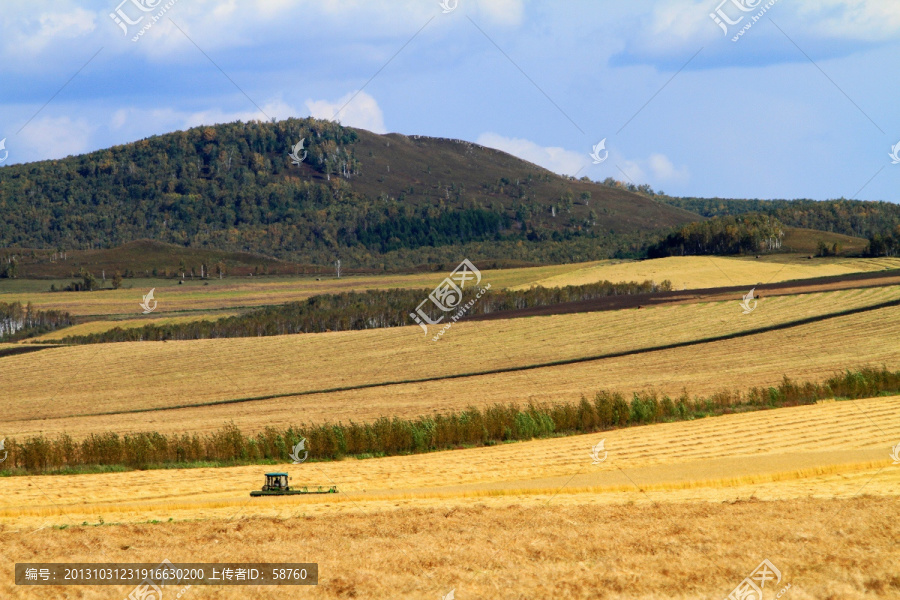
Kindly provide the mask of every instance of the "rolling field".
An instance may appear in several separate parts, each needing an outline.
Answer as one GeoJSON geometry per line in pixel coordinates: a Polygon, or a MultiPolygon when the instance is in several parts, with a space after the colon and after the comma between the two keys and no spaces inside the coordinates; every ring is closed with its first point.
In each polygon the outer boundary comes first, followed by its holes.
{"type": "Polygon", "coordinates": [[[896,306],[733,339],[529,370],[515,370],[528,366],[581,359],[727,335],[838,311],[900,299],[900,286],[763,298],[754,312],[743,316],[737,302],[673,305],[642,309],[456,324],[441,341],[432,342],[416,327],[255,338],[104,344],[54,348],[5,358],[0,383],[11,399],[0,417],[0,429],[8,435],[67,430],[75,436],[95,430],[214,430],[231,418],[242,427],[257,429],[274,419],[291,422],[407,416],[497,402],[571,400],[604,388],[628,392],[653,387],[675,395],[685,388],[695,394],[778,383],[782,376],[814,380],[830,376],[834,371],[864,365],[900,367],[900,352],[894,342],[900,334],[900,307],[896,306]],[[203,404],[274,395],[285,397],[211,406],[203,404]],[[445,378],[505,368],[512,372],[449,379],[445,378]]]}
{"type": "MultiPolygon", "coordinates": [[[[51,283],[31,280],[0,280],[0,302],[32,302],[37,309],[66,311],[78,316],[129,315],[141,316],[140,304],[143,295],[154,287],[158,306],[154,314],[187,311],[212,311],[217,315],[219,310],[277,304],[306,299],[313,295],[380,289],[433,289],[446,275],[445,271],[404,275],[349,276],[338,279],[334,277],[250,277],[201,280],[187,280],[180,286],[177,279],[126,279],[119,290],[108,289],[90,292],[47,292],[51,283]]],[[[536,280],[563,274],[589,266],[618,261],[598,262],[482,271],[483,281],[496,289],[533,284],[536,280]]],[[[450,264],[447,273],[455,266],[450,264]]]]}
{"type": "MultiPolygon", "coordinates": [[[[35,342],[42,343],[57,340],[65,336],[79,336],[100,333],[116,328],[126,329],[139,328],[148,325],[156,325],[160,326],[209,319],[210,316],[203,314],[196,315],[176,316],[157,318],[123,319],[114,321],[110,320],[103,320],[91,321],[71,326],[66,328],[29,339],[28,343],[35,342]]],[[[216,314],[214,318],[222,318],[237,315],[239,312],[223,311],[216,314]]]]}
{"type": "MultiPolygon", "coordinates": [[[[445,272],[406,275],[354,276],[340,279],[307,277],[248,277],[187,281],[181,286],[173,279],[127,279],[121,289],[89,292],[47,292],[50,282],[0,280],[0,302],[32,302],[37,309],[66,311],[81,317],[118,317],[143,318],[139,304],[143,296],[153,287],[158,306],[151,319],[163,313],[199,311],[215,317],[222,311],[302,300],[314,295],[374,289],[432,289],[444,278],[445,272]]],[[[660,282],[668,278],[676,289],[691,289],[778,282],[799,279],[868,272],[900,268],[900,258],[869,259],[825,258],[811,260],[795,255],[777,255],[762,259],[721,257],[680,257],[643,261],[610,261],[482,271],[483,283],[490,283],[494,289],[580,285],[605,280],[614,282],[651,280],[660,282]]]]}
{"type": "MultiPolygon", "coordinates": [[[[12,563],[28,561],[306,561],[319,563],[320,585],[294,593],[313,598],[387,597],[440,599],[453,590],[456,598],[724,598],[765,558],[778,565],[791,599],[894,597],[900,594],[895,562],[900,524],[900,467],[889,454],[900,439],[900,395],[801,406],[426,454],[291,464],[0,478],[0,552],[8,556],[0,576],[0,597],[126,598],[129,587],[17,588],[11,584],[12,563]],[[293,485],[337,485],[339,495],[250,498],[264,471],[291,472],[293,485]],[[604,439],[603,461],[592,465],[591,448],[604,439]]],[[[601,389],[700,394],[778,384],[783,377],[818,381],[844,369],[866,366],[900,369],[900,306],[873,307],[900,300],[900,285],[764,296],[750,314],[741,314],[740,293],[726,301],[690,301],[634,309],[456,323],[438,343],[415,327],[268,337],[54,347],[0,358],[1,437],[67,433],[77,439],[100,431],[209,432],[231,421],[247,432],[299,423],[415,416],[501,402],[572,401],[601,389]],[[214,404],[272,394],[282,397],[214,404]]],[[[203,298],[214,286],[169,288],[189,305],[221,310],[253,294],[295,294],[298,280],[223,288],[218,299],[203,298]]],[[[284,597],[276,588],[194,587],[184,593],[189,598],[284,597]]],[[[201,315],[155,315],[116,322],[125,326],[201,315]]],[[[108,320],[74,326],[91,331],[115,324],[108,320]]],[[[508,271],[508,285],[536,280],[508,271]]],[[[695,277],[704,267],[686,261],[679,265],[695,277]]],[[[837,259],[829,268],[859,268],[837,259]]]]}
{"type": "MultiPolygon", "coordinates": [[[[900,466],[891,464],[890,447],[900,439],[900,397],[829,403],[618,430],[603,433],[412,456],[291,465],[0,479],[0,535],[4,550],[20,560],[153,561],[266,561],[277,555],[320,564],[320,586],[301,592],[312,597],[341,598],[356,590],[378,595],[393,585],[395,598],[441,597],[455,587],[459,598],[520,598],[524,589],[566,597],[612,597],[661,598],[723,597],[765,557],[779,567],[797,598],[861,598],[878,588],[888,595],[900,589],[894,563],[900,511],[895,499],[900,480],[900,466]],[[270,469],[288,469],[297,484],[337,484],[340,495],[250,499],[247,494],[270,469]],[[592,465],[590,447],[605,438],[606,459],[592,465]],[[692,582],[682,595],[666,587],[686,579],[692,582]],[[843,557],[822,569],[822,555],[843,557]]],[[[239,598],[233,590],[197,587],[190,592],[198,598],[239,598]]],[[[105,598],[106,588],[80,588],[79,598],[105,598]]],[[[3,574],[0,592],[10,594],[10,574],[3,574]]],[[[39,593],[20,589],[15,597],[37,598],[39,593]]]]}
{"type": "Polygon", "coordinates": [[[649,500],[723,499],[729,496],[726,488],[773,483],[759,499],[786,499],[808,494],[810,478],[823,477],[830,482],[813,495],[828,497],[845,493],[853,486],[837,474],[880,473],[865,489],[869,494],[893,494],[900,479],[900,469],[891,469],[890,448],[900,440],[900,396],[896,396],[777,409],[687,421],[624,428],[592,434],[505,444],[498,446],[375,459],[258,466],[137,471],[103,474],[11,477],[0,479],[0,519],[46,520],[49,524],[74,524],[103,514],[109,522],[158,518],[163,514],[180,518],[220,516],[249,502],[248,491],[259,488],[259,473],[271,470],[289,470],[297,484],[337,485],[342,495],[254,499],[251,503],[264,509],[255,513],[274,517],[281,506],[318,508],[322,511],[401,498],[465,498],[554,493],[565,495],[604,493],[607,501],[619,501],[618,493],[650,494],[649,500]],[[608,456],[599,468],[591,463],[590,448],[603,438],[608,456]],[[107,484],[112,480],[130,490],[126,502],[107,484]]]}
{"type": "Polygon", "coordinates": [[[614,264],[586,265],[578,270],[537,280],[534,284],[546,287],[556,287],[568,285],[579,285],[605,279],[612,281],[637,280],[671,281],[674,289],[698,289],[729,286],[744,286],[751,287],[761,283],[772,283],[794,280],[900,268],[900,258],[865,259],[861,258],[815,258],[810,260],[804,255],[773,255],[760,258],[746,257],[689,256],[640,261],[624,261],[614,264]]]}

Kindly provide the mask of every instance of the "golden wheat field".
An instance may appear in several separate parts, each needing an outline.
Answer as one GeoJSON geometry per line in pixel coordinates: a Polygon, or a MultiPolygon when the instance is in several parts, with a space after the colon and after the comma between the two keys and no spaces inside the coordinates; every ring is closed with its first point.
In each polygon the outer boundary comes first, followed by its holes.
{"type": "MultiPolygon", "coordinates": [[[[74,315],[85,316],[133,314],[139,318],[142,311],[139,305],[143,297],[152,287],[158,304],[153,315],[192,310],[214,311],[216,317],[222,309],[278,304],[305,299],[314,295],[380,289],[432,289],[446,276],[445,271],[407,275],[349,276],[338,279],[334,277],[248,277],[186,281],[184,285],[178,285],[175,279],[130,279],[118,290],[108,289],[90,292],[46,292],[24,291],[14,282],[0,281],[0,302],[32,302],[37,309],[66,311],[74,315]]],[[[615,261],[595,262],[506,269],[486,269],[482,271],[483,281],[496,289],[533,284],[537,280],[615,261]]],[[[448,265],[448,272],[455,265],[448,265]]]]}
{"type": "Polygon", "coordinates": [[[0,479],[0,519],[15,519],[22,523],[75,524],[101,516],[108,522],[167,518],[226,517],[230,511],[252,503],[256,514],[276,515],[281,506],[302,507],[326,512],[399,499],[444,499],[557,493],[564,496],[600,493],[608,501],[618,501],[620,492],[657,500],[724,499],[732,487],[761,486],[758,499],[785,499],[813,494],[823,498],[850,493],[858,477],[878,475],[864,488],[871,494],[891,494],[900,480],[900,469],[889,469],[891,446],[900,440],[900,396],[828,403],[720,416],[690,421],[631,427],[593,434],[505,444],[497,446],[364,460],[350,459],[290,465],[136,471],[102,474],[12,477],[0,479]],[[296,485],[337,485],[342,494],[333,496],[248,499],[248,491],[259,488],[262,471],[289,470],[296,485]],[[590,448],[604,438],[607,457],[600,465],[592,465],[590,448]],[[118,488],[129,490],[125,499],[118,488]]]}
{"type": "MultiPolygon", "coordinates": [[[[131,315],[141,318],[140,301],[152,287],[158,304],[154,315],[186,311],[208,311],[215,317],[222,310],[277,304],[305,299],[313,295],[375,289],[411,288],[431,289],[445,276],[441,272],[406,275],[361,276],[337,278],[281,277],[232,278],[188,282],[184,285],[176,285],[175,280],[141,279],[127,280],[122,289],[72,293],[23,291],[14,283],[0,282],[0,302],[32,302],[37,309],[63,310],[78,316],[131,315]]],[[[659,282],[669,279],[677,290],[778,282],[790,280],[900,268],[900,258],[818,258],[811,261],[802,256],[782,255],[763,259],[723,257],[678,257],[641,261],[613,260],[560,265],[482,271],[483,281],[496,289],[580,285],[605,280],[616,282],[653,280],[659,282]]]]}
{"type": "MultiPolygon", "coordinates": [[[[752,412],[578,435],[416,455],[293,464],[0,478],[0,598],[125,598],[129,586],[30,588],[12,585],[12,564],[25,561],[214,562],[318,562],[320,585],[288,590],[271,587],[191,587],[180,598],[381,598],[504,598],[724,598],[766,558],[783,574],[776,589],[795,599],[900,597],[896,540],[900,530],[900,468],[890,454],[900,440],[900,395],[752,412]],[[250,498],[266,471],[289,471],[293,485],[336,485],[338,495],[250,498]],[[603,453],[591,452],[602,439],[603,453]]],[[[591,313],[457,323],[436,343],[416,327],[258,338],[107,344],[51,348],[2,358],[0,436],[68,433],[77,438],[97,431],[205,432],[231,421],[249,433],[269,425],[414,416],[500,402],[568,401],[601,389],[629,392],[653,388],[674,395],[687,388],[692,394],[777,384],[783,376],[818,381],[843,369],[867,365],[900,369],[900,307],[883,308],[730,339],[569,364],[462,377],[457,375],[631,351],[737,333],[900,299],[900,285],[763,297],[751,314],[741,314],[740,298],[591,313]],[[206,406],[197,404],[272,394],[284,397],[206,406]],[[388,382],[398,383],[335,392],[339,388],[388,382]]]]}
{"type": "Polygon", "coordinates": [[[0,428],[9,435],[66,430],[77,436],[98,428],[125,431],[219,428],[227,419],[255,430],[274,420],[291,422],[407,416],[497,402],[570,400],[606,388],[629,392],[653,387],[675,395],[684,387],[694,394],[777,383],[783,376],[818,380],[844,368],[866,365],[897,367],[900,361],[896,340],[900,334],[900,308],[893,307],[735,339],[601,360],[497,374],[342,391],[338,388],[450,376],[589,357],[722,335],[846,309],[868,306],[900,297],[900,286],[763,298],[754,312],[743,316],[737,301],[663,306],[653,308],[456,324],[439,342],[432,342],[416,327],[258,338],[102,344],[48,349],[5,358],[0,384],[10,399],[0,417],[0,428]],[[282,393],[287,397],[199,408],[200,404],[282,393]],[[134,410],[174,408],[178,410],[143,412],[136,418],[134,410]]]}
{"type": "MultiPolygon", "coordinates": [[[[888,454],[900,436],[900,396],[829,403],[616,430],[602,433],[411,456],[288,465],[0,479],[0,534],[2,551],[17,560],[120,561],[306,561],[319,563],[321,585],[299,592],[320,598],[379,597],[439,597],[456,588],[458,598],[519,598],[523,596],[667,598],[724,597],[766,557],[778,566],[796,598],[862,598],[877,591],[886,597],[900,589],[894,562],[900,513],[896,500],[900,471],[888,454]],[[259,485],[263,471],[287,469],[296,484],[337,484],[338,496],[251,498],[246,494],[259,485]],[[592,464],[591,447],[604,438],[606,453],[599,464],[592,464]]],[[[194,588],[195,597],[238,598],[233,588],[194,588]]],[[[78,588],[77,597],[101,598],[114,588],[78,588]]],[[[38,598],[40,590],[15,589],[16,597],[38,598]]],[[[4,595],[12,591],[8,572],[0,584],[4,595]]],[[[253,597],[276,593],[259,587],[253,597]]]]}
{"type": "MultiPolygon", "coordinates": [[[[193,586],[181,598],[241,600],[248,598],[393,598],[414,600],[451,598],[519,600],[529,598],[678,600],[724,598],[766,558],[782,575],[768,596],[787,588],[786,597],[798,600],[895,598],[900,591],[896,567],[896,540],[900,532],[900,511],[894,499],[864,496],[843,500],[802,499],[770,502],[678,503],[638,503],[633,505],[567,504],[553,498],[497,503],[473,502],[457,507],[425,507],[406,505],[373,513],[285,514],[282,518],[237,514],[232,518],[202,521],[71,528],[64,530],[0,531],[4,554],[26,560],[149,562],[173,561],[316,562],[320,571],[318,586],[290,589],[259,586],[193,586]]],[[[127,598],[132,586],[95,586],[14,589],[11,560],[4,562],[0,590],[4,597],[31,599],[52,597],[97,600],[127,598]]],[[[164,590],[174,598],[182,587],[164,590]]]]}
{"type": "Polygon", "coordinates": [[[772,283],[817,277],[833,276],[900,268],[900,258],[879,258],[875,259],[834,257],[809,259],[802,255],[778,255],[760,258],[744,257],[688,256],[639,261],[623,261],[616,264],[608,263],[593,265],[585,265],[577,270],[536,280],[533,284],[548,287],[579,285],[602,280],[618,281],[637,280],[671,281],[674,289],[697,289],[728,286],[752,286],[762,283],[772,283]]]}

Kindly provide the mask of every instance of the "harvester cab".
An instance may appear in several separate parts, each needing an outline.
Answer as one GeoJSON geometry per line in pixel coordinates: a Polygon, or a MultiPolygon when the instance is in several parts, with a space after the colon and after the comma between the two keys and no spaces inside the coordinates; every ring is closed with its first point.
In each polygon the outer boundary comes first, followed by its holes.
{"type": "Polygon", "coordinates": [[[265,473],[266,482],[262,489],[250,492],[250,496],[273,496],[303,494],[316,494],[337,493],[337,486],[302,486],[298,488],[292,488],[289,484],[290,477],[287,473],[281,472],[265,473]]]}
{"type": "Polygon", "coordinates": [[[279,472],[273,473],[266,473],[266,484],[263,486],[262,491],[287,491],[290,489],[288,481],[290,476],[287,473],[279,472]]]}

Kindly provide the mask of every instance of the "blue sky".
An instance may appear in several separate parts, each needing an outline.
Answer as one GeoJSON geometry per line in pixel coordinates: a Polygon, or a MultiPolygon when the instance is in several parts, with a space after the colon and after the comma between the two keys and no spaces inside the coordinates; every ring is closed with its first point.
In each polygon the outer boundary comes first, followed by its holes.
{"type": "Polygon", "coordinates": [[[339,119],[344,124],[372,130],[465,139],[500,148],[560,173],[645,183],[674,195],[762,198],[849,198],[900,201],[900,167],[888,155],[900,139],[900,3],[895,0],[577,0],[534,2],[523,0],[443,0],[381,0],[4,0],[0,15],[0,139],[6,138],[3,165],[68,156],[196,125],[237,120],[315,116],[339,119]],[[595,165],[588,152],[604,138],[609,158],[595,165]],[[162,16],[134,42],[134,36],[162,11],[162,16]],[[110,14],[138,23],[120,28],[110,14]]]}

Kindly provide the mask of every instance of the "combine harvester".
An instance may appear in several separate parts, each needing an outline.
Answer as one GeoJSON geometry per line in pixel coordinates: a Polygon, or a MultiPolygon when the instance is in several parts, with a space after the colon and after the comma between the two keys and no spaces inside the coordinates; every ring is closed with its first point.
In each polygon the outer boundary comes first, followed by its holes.
{"type": "Polygon", "coordinates": [[[288,484],[289,474],[282,472],[277,472],[273,473],[266,473],[266,483],[261,490],[257,490],[250,492],[250,496],[274,496],[304,494],[320,494],[337,493],[337,486],[324,487],[326,486],[318,486],[314,489],[310,489],[309,486],[305,486],[297,488],[293,488],[288,484]]]}

